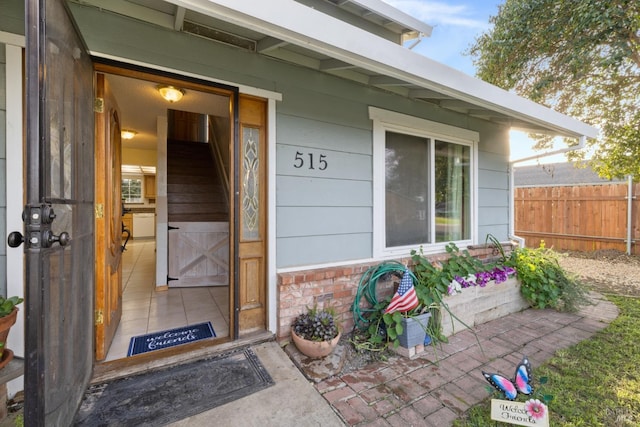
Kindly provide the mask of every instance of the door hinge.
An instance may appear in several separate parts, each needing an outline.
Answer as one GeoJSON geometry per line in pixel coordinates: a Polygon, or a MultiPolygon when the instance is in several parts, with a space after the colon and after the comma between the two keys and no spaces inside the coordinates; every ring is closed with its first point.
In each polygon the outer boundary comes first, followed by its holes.
{"type": "Polygon", "coordinates": [[[98,219],[102,219],[104,216],[104,205],[100,203],[95,205],[95,218],[98,219]]]}
{"type": "Polygon", "coordinates": [[[102,325],[104,322],[104,318],[103,311],[101,310],[96,310],[95,313],[95,324],[98,325],[102,325]]]}
{"type": "Polygon", "coordinates": [[[94,101],[94,112],[99,113],[103,113],[104,111],[104,99],[102,98],[95,98],[94,101]]]}

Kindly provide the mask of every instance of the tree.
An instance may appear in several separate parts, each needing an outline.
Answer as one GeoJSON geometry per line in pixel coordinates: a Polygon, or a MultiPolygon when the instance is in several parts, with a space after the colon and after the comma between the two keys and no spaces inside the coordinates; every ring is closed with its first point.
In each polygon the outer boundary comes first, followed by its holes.
{"type": "MultiPolygon", "coordinates": [[[[590,163],[603,178],[621,177],[631,174],[640,179],[640,0],[507,0],[499,8],[497,16],[489,18],[494,27],[478,37],[469,51],[474,60],[479,78],[508,90],[514,90],[519,94],[598,127],[602,133],[599,138],[588,142],[596,151],[590,163]]],[[[538,142],[538,149],[549,143],[549,139],[538,142]]]]}

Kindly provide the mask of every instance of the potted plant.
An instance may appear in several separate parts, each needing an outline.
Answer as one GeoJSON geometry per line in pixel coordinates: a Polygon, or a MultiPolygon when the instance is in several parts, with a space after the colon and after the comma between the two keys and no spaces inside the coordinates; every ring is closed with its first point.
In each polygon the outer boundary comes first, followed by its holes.
{"type": "Polygon", "coordinates": [[[292,338],[299,351],[308,357],[313,358],[321,358],[330,354],[338,344],[341,334],[339,327],[336,322],[334,310],[330,308],[319,309],[314,307],[299,315],[292,324],[291,331],[292,338]]]}
{"type": "Polygon", "coordinates": [[[16,321],[18,309],[16,306],[23,302],[23,298],[15,296],[8,298],[0,297],[0,369],[10,362],[13,357],[13,352],[6,348],[6,343],[10,329],[16,321]]]}
{"type": "Polygon", "coordinates": [[[419,345],[423,345],[430,342],[427,338],[429,321],[431,317],[431,312],[427,310],[423,312],[418,312],[402,316],[400,319],[400,323],[402,326],[402,332],[397,336],[399,345],[405,348],[410,348],[419,345]]]}
{"type": "Polygon", "coordinates": [[[401,346],[407,348],[430,343],[432,336],[437,336],[437,330],[433,330],[432,314],[437,308],[436,299],[429,297],[429,292],[425,289],[414,287],[417,280],[415,274],[402,263],[395,261],[387,261],[368,269],[362,277],[358,288],[358,292],[351,309],[354,314],[355,325],[364,333],[357,338],[360,342],[358,347],[372,351],[383,351],[389,346],[396,347],[401,346]],[[378,280],[389,281],[392,275],[401,279],[391,299],[378,300],[376,289],[378,285],[378,280]],[[368,305],[361,305],[361,298],[365,298],[368,305]]]}

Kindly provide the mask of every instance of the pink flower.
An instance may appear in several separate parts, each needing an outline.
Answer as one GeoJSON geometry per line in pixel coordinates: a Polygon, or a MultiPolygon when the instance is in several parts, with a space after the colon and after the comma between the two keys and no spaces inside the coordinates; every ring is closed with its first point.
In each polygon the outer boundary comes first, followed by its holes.
{"type": "Polygon", "coordinates": [[[544,403],[540,402],[540,400],[536,399],[529,399],[525,404],[525,409],[528,415],[534,419],[537,420],[544,418],[547,409],[544,403]]]}

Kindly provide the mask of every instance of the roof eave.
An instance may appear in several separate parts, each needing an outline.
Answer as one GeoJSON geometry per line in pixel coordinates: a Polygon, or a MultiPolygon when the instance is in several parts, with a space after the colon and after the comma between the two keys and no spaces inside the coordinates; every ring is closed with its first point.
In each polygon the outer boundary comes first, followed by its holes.
{"type": "Polygon", "coordinates": [[[396,22],[409,28],[425,36],[430,37],[434,27],[415,18],[380,0],[347,0],[350,2],[356,4],[392,21],[396,22]]]}
{"type": "Polygon", "coordinates": [[[271,0],[267,2],[256,2],[252,0],[166,0],[169,2],[188,9],[258,31],[279,39],[326,55],[385,76],[393,77],[426,89],[431,89],[477,106],[507,115],[515,120],[531,124],[533,128],[543,127],[553,134],[567,136],[596,138],[599,131],[594,127],[509,92],[369,33],[365,31],[291,0],[271,0]],[[388,63],[391,57],[394,61],[393,65],[388,63]]]}

